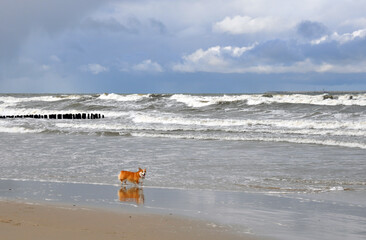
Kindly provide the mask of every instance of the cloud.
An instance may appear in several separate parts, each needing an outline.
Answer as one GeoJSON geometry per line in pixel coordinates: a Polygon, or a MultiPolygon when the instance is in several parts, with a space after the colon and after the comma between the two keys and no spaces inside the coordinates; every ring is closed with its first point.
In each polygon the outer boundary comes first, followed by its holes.
{"type": "Polygon", "coordinates": [[[366,28],[366,17],[361,17],[357,18],[347,19],[340,24],[342,26],[354,27],[359,28],[366,28]]]}
{"type": "Polygon", "coordinates": [[[311,43],[315,45],[315,44],[319,44],[327,42],[335,41],[341,44],[345,44],[345,43],[353,41],[358,39],[361,40],[365,38],[366,36],[366,28],[364,29],[360,29],[355,31],[351,33],[338,34],[337,32],[327,35],[325,35],[320,38],[312,40],[311,43]]]}
{"type": "Polygon", "coordinates": [[[147,74],[160,73],[155,75],[168,82],[172,80],[172,75],[181,79],[202,74],[179,74],[183,72],[207,72],[209,76],[219,76],[211,73],[265,73],[306,73],[310,72],[331,73],[344,73],[365,72],[366,50],[366,6],[362,0],[347,1],[317,0],[303,0],[300,5],[297,1],[285,0],[272,1],[266,0],[199,0],[156,0],[123,1],[109,0],[2,0],[0,6],[0,82],[16,78],[22,86],[22,79],[29,79],[29,85],[38,78],[46,79],[47,74],[58,76],[58,80],[70,79],[71,86],[87,82],[91,86],[90,77],[96,81],[94,90],[101,86],[97,80],[107,73],[112,87],[120,84],[121,76],[128,76],[133,79],[142,78],[147,74]],[[33,59],[37,64],[21,63],[20,58],[33,59]]]}
{"type": "Polygon", "coordinates": [[[165,24],[158,20],[154,19],[150,19],[150,23],[151,27],[159,33],[161,34],[165,34],[167,33],[167,29],[165,25],[165,24]]]}
{"type": "Polygon", "coordinates": [[[172,68],[173,71],[184,72],[197,72],[195,71],[228,73],[236,70],[232,69],[235,59],[239,59],[244,53],[254,48],[256,44],[254,44],[246,47],[242,47],[224,46],[226,47],[217,46],[206,49],[208,50],[199,49],[191,54],[183,56],[183,63],[174,64],[172,68]]]}
{"type": "Polygon", "coordinates": [[[65,74],[64,72],[58,73],[54,66],[52,65],[41,63],[33,59],[20,57],[18,65],[19,64],[18,68],[10,68],[6,70],[13,72],[7,77],[0,80],[0,92],[4,93],[15,92],[38,93],[49,92],[75,92],[74,84],[76,79],[69,74],[65,74]]]}
{"type": "Polygon", "coordinates": [[[95,19],[89,18],[84,20],[81,24],[82,27],[88,30],[98,31],[105,32],[122,32],[131,33],[135,34],[138,33],[138,29],[136,27],[132,26],[126,26],[123,24],[119,22],[114,18],[104,19],[95,19]]]}
{"type": "Polygon", "coordinates": [[[251,34],[259,32],[275,32],[282,31],[286,29],[290,28],[290,25],[276,17],[270,17],[272,16],[254,18],[247,16],[240,16],[238,15],[233,17],[225,17],[221,22],[216,22],[213,26],[213,31],[226,33],[233,34],[251,34]]]}
{"type": "Polygon", "coordinates": [[[276,39],[272,40],[268,40],[256,45],[256,47],[252,49],[248,57],[248,61],[253,62],[258,62],[262,64],[291,64],[292,62],[301,61],[304,57],[303,52],[301,48],[302,45],[297,42],[293,40],[287,40],[276,39]]]}
{"type": "Polygon", "coordinates": [[[6,60],[17,55],[22,44],[26,42],[28,37],[33,33],[41,31],[51,35],[56,34],[66,29],[71,28],[81,20],[85,15],[89,14],[94,10],[107,2],[108,1],[90,0],[63,0],[65,1],[51,0],[46,1],[40,0],[34,0],[30,1],[26,0],[13,0],[9,1],[0,1],[0,56],[0,60],[6,60]]]}
{"type": "Polygon", "coordinates": [[[297,33],[302,37],[306,39],[316,39],[321,37],[327,34],[328,30],[326,26],[323,24],[319,22],[305,21],[301,21],[297,26],[297,33]]]}
{"type": "Polygon", "coordinates": [[[314,40],[306,42],[291,39],[287,40],[270,40],[244,47],[224,46],[226,47],[217,46],[206,49],[199,49],[190,54],[183,56],[181,62],[173,65],[172,70],[180,72],[201,72],[224,73],[256,73],[260,74],[283,73],[308,73],[312,72],[325,73],[366,73],[366,30],[362,29],[354,32],[336,36],[334,34],[330,36],[328,40],[314,44],[314,40]]]}
{"type": "Polygon", "coordinates": [[[51,60],[56,63],[62,62],[61,61],[61,59],[56,55],[52,55],[48,58],[51,60]]]}
{"type": "Polygon", "coordinates": [[[89,64],[81,66],[81,68],[80,69],[85,72],[90,72],[95,75],[99,74],[103,72],[108,72],[109,70],[110,69],[99,64],[93,63],[95,64],[89,64]]]}
{"type": "Polygon", "coordinates": [[[153,60],[148,59],[146,60],[145,60],[140,63],[133,66],[132,65],[132,69],[136,71],[149,72],[163,72],[163,67],[162,69],[161,65],[156,62],[151,61],[153,60]]]}

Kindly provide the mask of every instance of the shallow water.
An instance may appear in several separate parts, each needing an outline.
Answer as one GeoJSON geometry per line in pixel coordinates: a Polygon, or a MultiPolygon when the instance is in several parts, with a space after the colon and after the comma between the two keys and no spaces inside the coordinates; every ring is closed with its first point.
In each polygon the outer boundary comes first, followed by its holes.
{"type": "Polygon", "coordinates": [[[276,193],[319,193],[335,191],[347,192],[354,191],[366,192],[365,171],[365,154],[366,150],[360,149],[302,144],[255,142],[233,142],[212,140],[170,139],[165,139],[138,137],[122,137],[57,134],[17,134],[1,133],[1,139],[6,140],[0,142],[2,159],[0,163],[1,179],[20,179],[86,183],[119,184],[117,176],[121,169],[136,171],[138,167],[147,168],[146,186],[191,189],[223,190],[253,192],[276,193]]]}

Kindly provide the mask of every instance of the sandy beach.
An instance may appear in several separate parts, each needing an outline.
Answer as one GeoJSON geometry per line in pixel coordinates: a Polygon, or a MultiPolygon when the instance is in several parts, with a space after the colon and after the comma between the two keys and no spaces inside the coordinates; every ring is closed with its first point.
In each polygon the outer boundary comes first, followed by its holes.
{"type": "Polygon", "coordinates": [[[49,205],[30,204],[11,201],[0,201],[0,229],[2,240],[19,239],[118,239],[174,239],[178,240],[189,239],[254,239],[253,237],[233,234],[227,229],[209,223],[182,218],[178,218],[170,215],[122,213],[90,208],[83,208],[75,206],[49,205]]]}
{"type": "Polygon", "coordinates": [[[365,213],[365,206],[362,192],[355,192],[342,195],[336,192],[325,195],[312,195],[300,194],[286,195],[216,191],[154,188],[146,186],[139,189],[131,186],[127,188],[113,185],[106,185],[10,180],[0,180],[0,230],[2,239],[62,239],[66,238],[89,239],[189,239],[264,239],[298,240],[315,239],[325,240],[364,239],[365,213]]]}

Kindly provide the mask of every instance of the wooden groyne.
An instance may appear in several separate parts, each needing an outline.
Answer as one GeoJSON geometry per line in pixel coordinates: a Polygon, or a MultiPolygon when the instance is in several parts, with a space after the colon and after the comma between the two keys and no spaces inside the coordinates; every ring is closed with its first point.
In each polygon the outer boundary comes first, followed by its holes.
{"type": "Polygon", "coordinates": [[[104,115],[97,113],[79,113],[75,114],[70,113],[66,114],[46,114],[44,115],[40,114],[20,115],[6,115],[4,116],[0,115],[0,119],[9,118],[25,118],[44,119],[99,119],[104,118],[104,115]]]}

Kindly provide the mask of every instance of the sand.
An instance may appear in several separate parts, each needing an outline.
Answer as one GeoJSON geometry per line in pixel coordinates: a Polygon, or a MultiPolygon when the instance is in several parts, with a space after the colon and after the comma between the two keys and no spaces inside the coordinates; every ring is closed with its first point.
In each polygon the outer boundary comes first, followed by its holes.
{"type": "Polygon", "coordinates": [[[13,201],[0,201],[0,231],[2,240],[19,239],[51,239],[55,240],[60,239],[86,239],[90,240],[97,239],[147,239],[151,240],[158,239],[162,240],[167,239],[181,240],[186,239],[223,239],[227,240],[236,239],[256,239],[251,236],[238,235],[223,227],[219,227],[212,223],[177,217],[169,215],[131,213],[123,212],[114,212],[107,210],[70,206],[35,204],[21,203],[13,201]]]}
{"type": "Polygon", "coordinates": [[[0,239],[55,239],[68,238],[109,239],[143,239],[249,239],[260,238],[292,240],[296,239],[341,240],[346,239],[365,240],[366,207],[364,199],[365,193],[361,191],[333,191],[326,194],[301,194],[295,193],[286,195],[222,191],[175,189],[158,188],[147,186],[135,191],[133,187],[126,188],[115,185],[107,185],[72,183],[65,183],[0,179],[0,239]],[[24,202],[37,204],[24,204],[24,202]]]}

